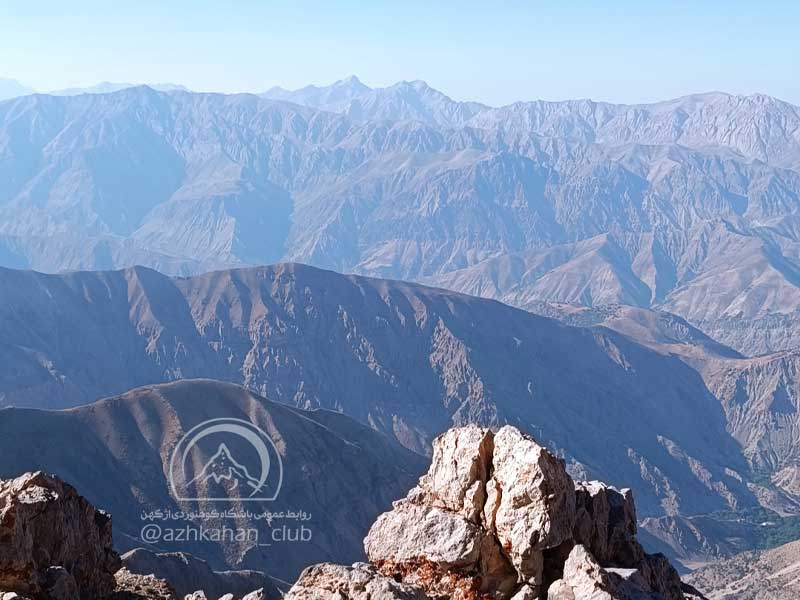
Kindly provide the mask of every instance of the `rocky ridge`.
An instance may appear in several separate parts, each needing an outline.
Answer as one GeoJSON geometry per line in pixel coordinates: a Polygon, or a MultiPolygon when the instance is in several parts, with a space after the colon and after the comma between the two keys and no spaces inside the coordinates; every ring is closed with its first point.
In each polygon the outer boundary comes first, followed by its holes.
{"type": "Polygon", "coordinates": [[[9,600],[174,600],[180,598],[234,600],[278,600],[280,592],[263,574],[248,571],[215,573],[202,561],[183,553],[157,554],[141,549],[120,557],[113,547],[111,517],[94,507],[71,486],[54,476],[40,472],[24,474],[12,480],[0,480],[0,599],[9,600]],[[180,590],[199,588],[203,589],[186,593],[180,590]]]}
{"type": "Polygon", "coordinates": [[[599,482],[574,482],[560,460],[515,427],[505,426],[495,433],[474,425],[450,430],[435,439],[431,467],[404,499],[396,501],[392,510],[380,516],[363,542],[370,564],[358,563],[351,567],[327,564],[307,568],[287,595],[287,600],[333,600],[337,598],[384,600],[398,599],[507,600],[645,599],[681,600],[702,595],[684,583],[663,555],[647,555],[637,541],[635,506],[629,489],[620,491],[599,482]]]}

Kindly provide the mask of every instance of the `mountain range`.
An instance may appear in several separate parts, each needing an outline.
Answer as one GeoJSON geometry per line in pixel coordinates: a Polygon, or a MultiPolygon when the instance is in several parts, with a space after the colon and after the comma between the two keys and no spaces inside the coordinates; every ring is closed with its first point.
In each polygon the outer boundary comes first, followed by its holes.
{"type": "MultiPolygon", "coordinates": [[[[117,83],[104,81],[94,85],[83,87],[74,87],[52,90],[44,93],[55,96],[73,96],[85,94],[102,94],[111,93],[137,86],[137,84],[127,83],[117,83]]],[[[0,78],[0,101],[36,94],[40,92],[13,79],[0,78]]],[[[164,92],[181,91],[189,91],[186,87],[178,84],[164,83],[160,84],[149,84],[153,89],[164,92]]]]}
{"type": "Polygon", "coordinates": [[[800,315],[800,220],[800,108],[773,98],[707,93],[649,105],[618,105],[588,101],[522,102],[498,108],[453,100],[419,80],[373,90],[353,77],[330,86],[268,91],[263,96],[202,94],[137,87],[111,93],[63,97],[31,95],[0,103],[0,264],[51,272],[146,265],[169,274],[190,275],[216,269],[292,260],[346,272],[425,282],[526,307],[540,301],[589,305],[623,304],[675,313],[726,345],[750,356],[794,348],[800,315]]]}
{"type": "MultiPolygon", "coordinates": [[[[419,80],[373,89],[352,77],[329,86],[228,95],[119,84],[39,95],[7,81],[0,82],[0,111],[0,391],[2,416],[31,414],[32,422],[85,413],[97,398],[163,393],[140,387],[197,378],[227,381],[293,409],[342,413],[400,452],[390,462],[410,474],[437,434],[454,425],[515,426],[533,434],[566,460],[572,476],[634,487],[646,541],[692,564],[758,545],[760,524],[740,517],[766,511],[777,529],[800,510],[800,107],[767,96],[706,93],[648,105],[619,105],[586,100],[520,102],[502,107],[454,100],[419,80]]],[[[163,416],[133,405],[145,429],[163,430],[163,416]]],[[[20,463],[27,471],[48,466],[20,463]]]]}
{"type": "MultiPolygon", "coordinates": [[[[474,422],[493,427],[511,423],[537,436],[567,461],[571,473],[583,479],[601,478],[634,488],[641,518],[650,519],[648,532],[677,556],[693,560],[727,552],[723,547],[696,551],[695,543],[672,534],[683,518],[762,507],[786,516],[800,513],[797,354],[788,353],[751,359],[717,343],[672,314],[651,323],[652,311],[624,308],[575,326],[489,300],[408,283],[343,275],[291,263],[268,267],[221,271],[189,278],[172,278],[142,267],[110,272],[81,272],[59,275],[0,269],[0,288],[5,291],[0,308],[0,405],[51,409],[80,405],[144,385],[203,376],[238,383],[270,399],[302,409],[329,409],[349,416],[420,454],[428,453],[434,436],[451,426],[474,422]]],[[[714,516],[692,529],[698,537],[715,537],[714,516]]],[[[745,542],[728,550],[747,549],[745,542]]]]}

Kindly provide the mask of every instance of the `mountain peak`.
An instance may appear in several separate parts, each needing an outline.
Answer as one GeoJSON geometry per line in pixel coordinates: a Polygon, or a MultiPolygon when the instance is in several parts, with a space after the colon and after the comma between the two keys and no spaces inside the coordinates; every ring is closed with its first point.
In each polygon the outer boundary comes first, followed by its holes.
{"type": "Polygon", "coordinates": [[[333,85],[346,85],[357,86],[369,89],[356,75],[351,75],[334,83],[333,85]]]}

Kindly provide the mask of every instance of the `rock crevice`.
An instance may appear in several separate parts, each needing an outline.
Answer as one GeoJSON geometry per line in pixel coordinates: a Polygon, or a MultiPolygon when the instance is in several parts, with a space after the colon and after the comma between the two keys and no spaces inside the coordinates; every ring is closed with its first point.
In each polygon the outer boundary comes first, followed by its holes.
{"type": "Polygon", "coordinates": [[[396,501],[392,510],[379,517],[365,539],[365,551],[371,564],[348,567],[326,564],[307,569],[287,596],[287,600],[340,598],[382,600],[413,597],[434,600],[569,600],[590,599],[682,600],[700,595],[681,582],[677,572],[662,555],[647,555],[636,539],[636,512],[631,490],[619,491],[601,482],[574,482],[566,472],[564,463],[530,437],[509,425],[496,432],[473,425],[449,430],[434,441],[431,467],[404,499],[396,501]],[[367,582],[381,593],[367,593],[367,582]],[[353,586],[354,573],[358,573],[359,586],[353,586]]]}

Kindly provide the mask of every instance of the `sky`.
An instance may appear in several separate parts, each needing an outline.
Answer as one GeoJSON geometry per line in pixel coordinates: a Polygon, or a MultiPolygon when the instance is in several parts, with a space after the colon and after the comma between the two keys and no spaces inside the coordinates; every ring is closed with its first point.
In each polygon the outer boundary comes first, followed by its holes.
{"type": "Polygon", "coordinates": [[[110,2],[45,0],[0,0],[0,76],[15,79],[40,91],[92,85],[102,81],[141,83],[177,82],[197,91],[262,92],[275,85],[292,89],[312,83],[322,85],[354,74],[373,88],[420,78],[458,100],[476,100],[497,106],[519,100],[585,98],[626,103],[647,102],[712,90],[743,94],[766,93],[800,105],[800,2],[778,1],[751,2],[706,0],[687,1],[526,1],[393,2],[340,0],[291,2],[219,0],[110,2]]]}

